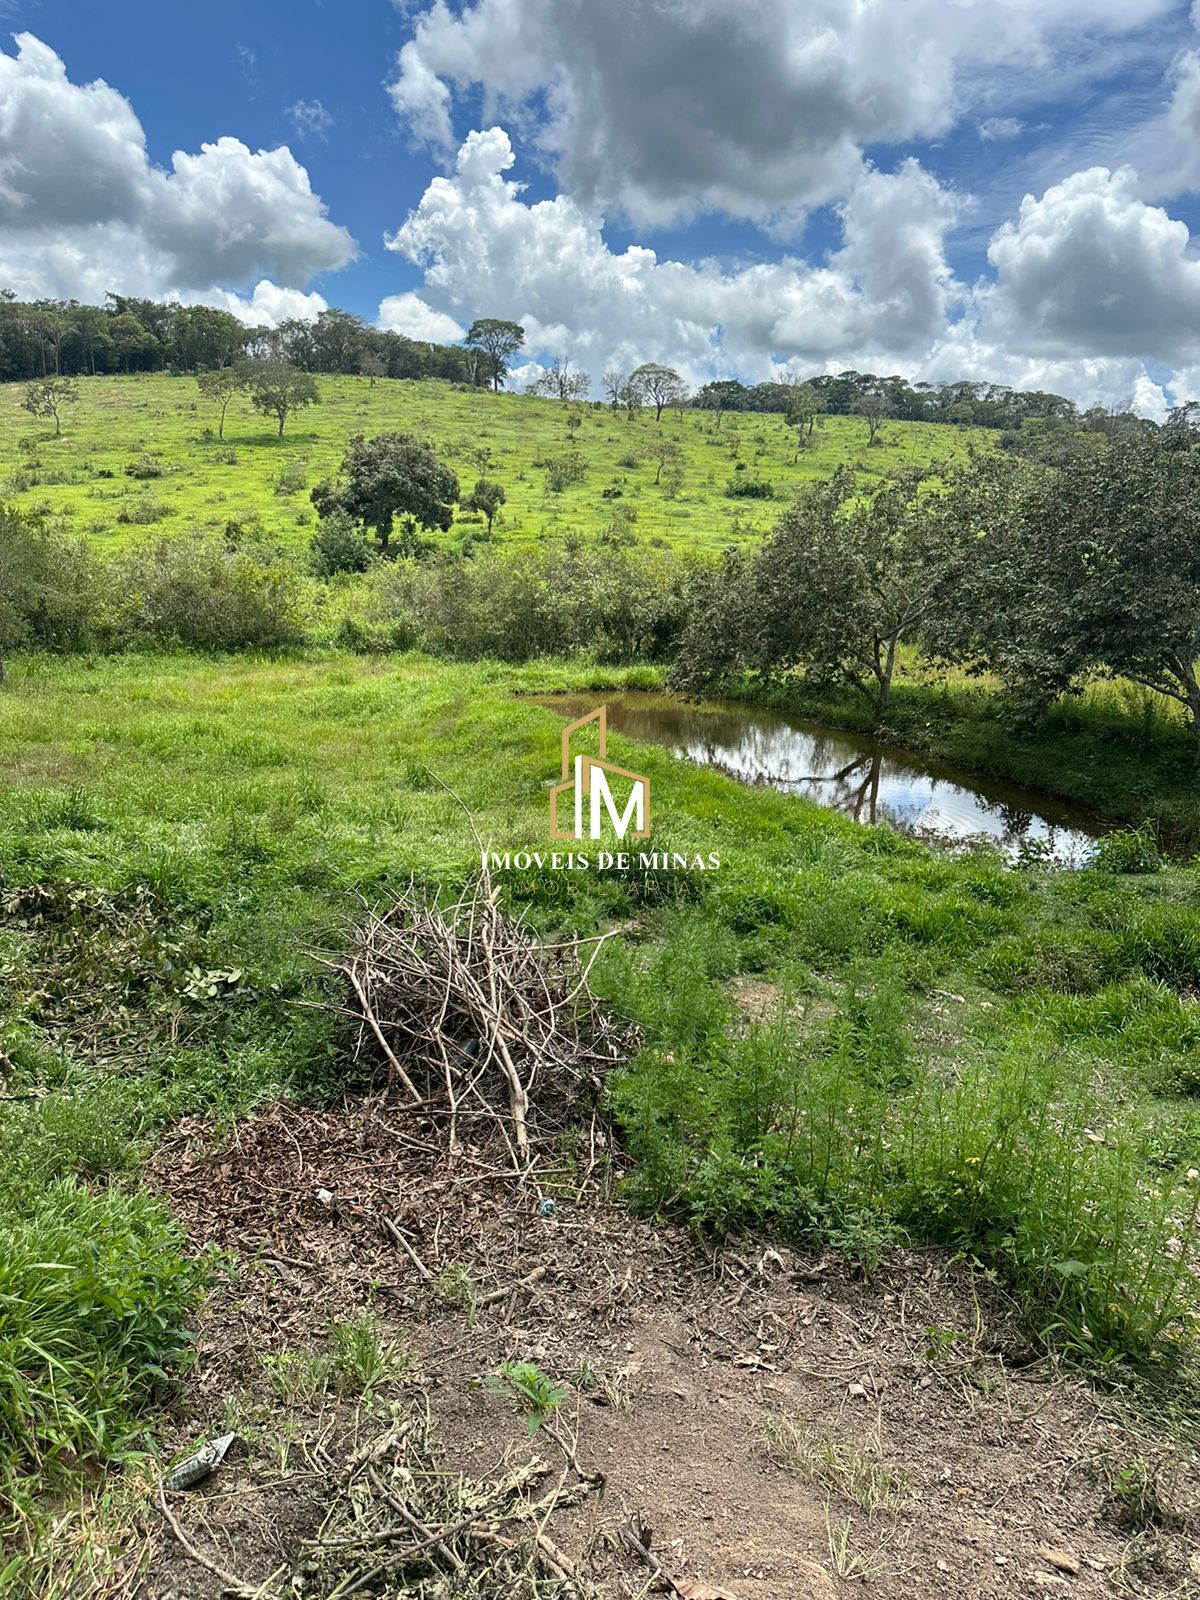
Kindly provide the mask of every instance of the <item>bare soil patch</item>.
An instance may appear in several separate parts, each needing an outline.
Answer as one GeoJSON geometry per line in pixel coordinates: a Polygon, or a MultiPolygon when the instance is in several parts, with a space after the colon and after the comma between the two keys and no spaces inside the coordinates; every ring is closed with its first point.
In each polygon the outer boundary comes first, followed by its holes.
{"type": "MultiPolygon", "coordinates": [[[[547,1517],[543,1533],[576,1581],[555,1576],[545,1556],[529,1589],[481,1587],[494,1554],[468,1541],[465,1572],[443,1561],[420,1580],[390,1573],[348,1595],[673,1594],[688,1600],[786,1600],[864,1590],[879,1597],[1164,1594],[1196,1593],[1195,1475],[1176,1448],[1135,1428],[1113,1403],[1033,1357],[991,1285],[931,1253],[898,1252],[871,1282],[856,1280],[836,1261],[746,1242],[711,1251],[679,1228],[634,1219],[612,1194],[620,1157],[599,1145],[563,1148],[554,1176],[533,1190],[468,1146],[451,1167],[433,1154],[418,1112],[367,1099],[322,1113],[279,1103],[240,1125],[214,1146],[210,1128],[185,1124],[158,1160],[153,1179],[201,1246],[217,1245],[230,1264],[203,1315],[196,1365],[183,1390],[173,1450],[232,1429],[240,1435],[224,1467],[168,1502],[191,1547],[255,1593],[328,1597],[341,1579],[312,1568],[312,1541],[347,1491],[345,1462],[395,1427],[408,1425],[443,1481],[468,1497],[542,1461],[534,1498],[559,1486],[569,1501],[547,1517]],[[403,1361],[367,1394],[333,1383],[314,1393],[279,1383],[278,1355],[328,1350],[329,1330],[369,1310],[403,1361]],[[551,1423],[529,1436],[514,1404],[482,1380],[510,1361],[531,1361],[566,1391],[551,1423]],[[1167,1504],[1130,1488],[1149,1481],[1167,1504]]],[[[151,1567],[138,1592],[149,1600],[210,1600],[228,1586],[190,1556],[161,1518],[151,1567]]]]}

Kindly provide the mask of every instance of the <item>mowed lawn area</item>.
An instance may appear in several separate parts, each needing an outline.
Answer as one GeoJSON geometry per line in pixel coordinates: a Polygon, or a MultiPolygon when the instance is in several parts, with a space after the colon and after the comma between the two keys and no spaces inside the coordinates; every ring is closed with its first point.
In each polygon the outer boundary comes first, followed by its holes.
{"type": "MultiPolygon", "coordinates": [[[[458,475],[464,499],[481,475],[497,480],[508,495],[495,536],[513,542],[568,535],[594,538],[615,527],[623,537],[712,553],[765,532],[798,487],[848,464],[866,485],[887,479],[903,468],[963,457],[971,446],[987,447],[992,433],[940,424],[887,422],[869,449],[866,423],[858,418],[823,417],[805,448],[797,450],[797,432],[772,413],[715,414],[699,411],[625,414],[595,404],[577,407],[523,395],[459,390],[443,382],[318,376],[321,404],[292,416],[281,439],[274,420],[253,413],[243,395],[232,400],[220,441],[216,408],[202,400],[191,376],[150,376],[81,378],[79,405],[65,408],[62,436],[21,410],[22,384],[0,385],[0,497],[25,508],[42,507],[76,533],[116,546],[148,534],[224,529],[232,522],[301,551],[316,521],[308,495],[315,482],[335,471],[351,435],[410,430],[429,440],[458,475]],[[583,481],[555,493],[547,488],[546,461],[577,451],[587,464],[583,481]],[[647,453],[661,437],[678,444],[680,483],[671,489],[672,468],[647,453]],[[740,477],[771,484],[775,498],[729,497],[725,488],[740,477]],[[566,418],[575,412],[581,420],[572,437],[566,418]]],[[[442,537],[453,546],[482,532],[477,516],[442,537]]]]}

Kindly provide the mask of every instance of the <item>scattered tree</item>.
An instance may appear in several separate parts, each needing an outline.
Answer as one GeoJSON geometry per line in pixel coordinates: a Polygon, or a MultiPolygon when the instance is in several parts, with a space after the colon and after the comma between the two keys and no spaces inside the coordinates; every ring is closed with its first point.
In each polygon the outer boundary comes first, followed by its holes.
{"type": "Polygon", "coordinates": [[[630,374],[617,370],[608,370],[603,377],[602,384],[611,408],[615,413],[626,401],[630,378],[630,374]]]}
{"type": "Polygon", "coordinates": [[[283,435],[286,419],[294,412],[320,402],[320,394],[312,375],[286,362],[254,361],[245,364],[242,369],[244,384],[254,409],[277,419],[279,436],[283,435]]]}
{"type": "Polygon", "coordinates": [[[630,385],[638,391],[646,402],[655,406],[656,421],[660,420],[664,408],[682,400],[687,391],[681,376],[673,369],[654,362],[641,364],[631,375],[630,385]]]}
{"type": "Polygon", "coordinates": [[[788,425],[796,428],[800,434],[806,432],[810,437],[814,431],[817,417],[825,410],[825,402],[815,388],[809,383],[796,385],[790,394],[785,415],[788,425]]]}
{"type": "Polygon", "coordinates": [[[862,416],[866,421],[868,430],[868,445],[874,445],[880,427],[885,417],[891,414],[893,408],[886,395],[878,391],[868,391],[856,400],[854,408],[857,414],[862,416]]]}
{"type": "Polygon", "coordinates": [[[481,477],[476,483],[470,497],[464,504],[465,508],[480,513],[485,516],[488,533],[491,533],[495,517],[506,500],[505,490],[498,482],[481,477]]]}
{"type": "Polygon", "coordinates": [[[570,358],[555,358],[551,365],[536,381],[531,387],[531,392],[567,402],[586,398],[590,385],[590,379],[587,373],[572,370],[570,358]]]}
{"type": "Polygon", "coordinates": [[[658,463],[654,483],[660,485],[664,467],[673,466],[682,461],[682,451],[679,445],[673,441],[661,436],[654,439],[648,447],[647,454],[658,463]]]}
{"type": "Polygon", "coordinates": [[[374,389],[377,379],[387,377],[387,364],[379,355],[373,352],[366,352],[358,360],[358,370],[360,375],[368,377],[370,387],[374,389]]]}
{"type": "Polygon", "coordinates": [[[525,333],[523,327],[515,322],[483,317],[473,322],[466,335],[465,344],[481,353],[485,377],[491,380],[494,391],[498,390],[507,377],[510,359],[524,347],[525,333]]]}
{"type": "Polygon", "coordinates": [[[388,552],[396,517],[404,519],[409,550],[415,548],[417,528],[447,530],[452,526],[454,505],[458,498],[459,484],[453,471],[441,463],[430,445],[408,433],[388,432],[367,440],[360,435],[352,439],[342,463],[338,482],[323,481],[313,489],[311,498],[322,520],[339,511],[363,526],[375,529],[382,551],[388,552]]]}
{"type": "Polygon", "coordinates": [[[78,385],[71,379],[55,377],[42,379],[28,384],[25,388],[21,402],[22,407],[36,418],[54,418],[56,436],[61,433],[61,415],[63,407],[79,403],[78,385]]]}
{"type": "Polygon", "coordinates": [[[226,366],[213,371],[199,372],[196,377],[197,386],[202,397],[217,406],[219,419],[218,438],[223,440],[227,408],[234,395],[245,387],[245,380],[241,370],[232,366],[226,366]]]}

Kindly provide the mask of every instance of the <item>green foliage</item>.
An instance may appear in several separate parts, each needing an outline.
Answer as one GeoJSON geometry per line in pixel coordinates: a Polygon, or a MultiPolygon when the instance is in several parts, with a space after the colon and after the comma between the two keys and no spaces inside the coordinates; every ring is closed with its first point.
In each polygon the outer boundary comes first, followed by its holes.
{"type": "Polygon", "coordinates": [[[479,318],[471,324],[464,341],[467,346],[479,352],[482,362],[482,374],[485,381],[490,381],[494,390],[498,390],[506,378],[510,360],[524,345],[524,329],[515,322],[492,318],[479,318]]]}
{"type": "Polygon", "coordinates": [[[1158,872],[1161,868],[1162,862],[1154,829],[1148,824],[1138,828],[1117,829],[1103,836],[1098,843],[1090,863],[1095,868],[1105,871],[1132,874],[1158,872]]]}
{"type": "Polygon", "coordinates": [[[731,561],[703,595],[683,639],[674,677],[686,688],[719,683],[738,672],[751,672],[761,679],[803,668],[811,681],[841,681],[862,695],[878,717],[887,711],[900,645],[919,629],[936,606],[946,581],[948,543],[939,522],[928,514],[917,473],[860,497],[850,474],[840,469],[831,480],[800,495],[750,562],[731,561]]]}
{"type": "Polygon", "coordinates": [[[312,499],[322,519],[339,512],[354,521],[377,532],[382,550],[387,552],[396,517],[401,517],[411,547],[415,528],[449,530],[453,520],[453,506],[460,492],[456,475],[439,461],[431,446],[409,433],[383,433],[369,440],[355,435],[342,462],[340,480],[335,483],[326,480],[312,490],[312,499]]]}
{"type": "Polygon", "coordinates": [[[404,1376],[411,1369],[411,1359],[406,1349],[400,1342],[385,1337],[378,1317],[369,1311],[349,1321],[335,1324],[330,1329],[333,1366],[345,1391],[367,1400],[383,1385],[404,1376]]]}
{"type": "Polygon", "coordinates": [[[196,377],[197,388],[204,399],[217,407],[219,420],[217,437],[224,440],[224,430],[228,406],[233,397],[246,387],[246,376],[240,365],[221,366],[215,370],[199,372],[196,377]]]}
{"type": "Polygon", "coordinates": [[[1196,437],[1189,426],[1176,425],[1151,433],[1131,430],[1119,435],[1098,455],[1065,463],[1057,472],[1029,471],[995,459],[954,475],[940,516],[959,533],[961,557],[949,609],[958,626],[947,626],[945,652],[998,673],[1026,706],[1042,707],[1088,674],[1118,674],[1149,687],[1185,707],[1194,736],[1200,741],[1200,486],[1196,437]]]}
{"type": "Polygon", "coordinates": [[[0,503],[0,652],[22,649],[66,650],[86,647],[96,636],[102,581],[95,559],[83,545],[48,530],[43,522],[0,503]]]}
{"type": "Polygon", "coordinates": [[[345,511],[335,509],[321,519],[310,545],[310,568],[317,577],[328,578],[340,573],[356,573],[366,571],[372,563],[375,554],[359,526],[345,511]]]}
{"type": "Polygon", "coordinates": [[[469,561],[395,564],[375,571],[364,607],[364,619],[373,629],[401,627],[403,637],[435,653],[469,659],[493,658],[518,662],[553,652],[563,656],[591,651],[602,662],[660,661],[668,657],[686,618],[692,575],[691,566],[666,553],[632,551],[610,547],[580,551],[549,544],[537,550],[486,551],[469,561]]]}
{"type": "Polygon", "coordinates": [[[492,480],[480,478],[476,482],[470,497],[464,503],[464,509],[476,511],[484,516],[490,533],[496,516],[507,497],[503,486],[492,480]]]}
{"type": "Polygon", "coordinates": [[[78,386],[72,379],[54,377],[40,379],[26,385],[21,400],[22,407],[36,418],[54,418],[56,435],[61,433],[62,414],[65,407],[77,404],[79,399],[78,386]]]}
{"type": "Polygon", "coordinates": [[[587,458],[577,450],[568,450],[557,456],[550,458],[545,465],[547,487],[551,493],[560,494],[568,488],[582,483],[586,478],[588,470],[587,458]]]}
{"type": "Polygon", "coordinates": [[[170,507],[166,502],[149,492],[143,492],[124,503],[117,514],[117,523],[135,526],[144,526],[159,522],[169,514],[170,507]]]}
{"type": "Polygon", "coordinates": [[[150,548],[121,558],[117,570],[118,603],[116,628],[122,637],[167,647],[180,646],[201,650],[276,649],[297,643],[302,639],[295,571],[280,563],[264,565],[213,540],[195,539],[164,540],[150,548]]]}
{"type": "Polygon", "coordinates": [[[775,493],[774,486],[768,481],[757,479],[748,475],[741,477],[736,475],[727,482],[724,492],[728,498],[740,498],[766,500],[774,498],[775,493]]]}
{"type": "Polygon", "coordinates": [[[526,1432],[531,1436],[556,1415],[568,1393],[565,1387],[554,1382],[532,1361],[510,1361],[502,1364],[498,1371],[484,1379],[487,1389],[512,1401],[525,1416],[526,1432]]]}
{"type": "Polygon", "coordinates": [[[276,419],[279,433],[282,437],[287,418],[296,412],[320,402],[320,392],[311,374],[285,361],[255,360],[243,363],[239,370],[242,384],[254,409],[276,419]]]}
{"type": "Polygon", "coordinates": [[[8,1462],[49,1472],[55,1464],[117,1454],[133,1442],[138,1414],[186,1352],[188,1339],[184,1324],[201,1283],[201,1270],[184,1258],[185,1237],[162,1203],[143,1194],[91,1193],[68,1178],[52,1184],[24,1209],[0,1222],[0,1436],[8,1462]]]}

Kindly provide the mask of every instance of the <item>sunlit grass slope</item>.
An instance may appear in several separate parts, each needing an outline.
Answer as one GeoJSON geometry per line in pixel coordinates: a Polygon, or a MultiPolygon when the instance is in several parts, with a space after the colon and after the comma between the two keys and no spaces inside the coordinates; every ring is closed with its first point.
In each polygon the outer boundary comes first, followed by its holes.
{"type": "MultiPolygon", "coordinates": [[[[19,408],[23,385],[0,385],[0,496],[24,506],[42,506],[78,532],[112,545],[149,533],[258,525],[291,546],[303,547],[312,531],[311,486],[335,470],[351,434],[408,429],[430,439],[458,473],[465,496],[481,474],[497,479],[508,495],[496,536],[515,541],[572,533],[592,538],[621,523],[641,541],[661,541],[679,548],[716,551],[768,529],[796,487],[848,464],[869,484],[908,466],[953,458],[990,439],[988,432],[933,424],[886,422],[871,449],[863,420],[835,417],[821,419],[809,447],[797,452],[795,434],[777,414],[744,414],[718,419],[706,412],[625,415],[586,405],[573,438],[566,427],[569,409],[556,402],[520,395],[459,391],[442,382],[318,377],[323,403],[290,419],[283,438],[239,396],[229,407],[223,442],[216,438],[216,410],[202,401],[192,378],[157,375],[80,379],[80,404],[65,411],[61,438],[19,408]],[[544,462],[575,449],[587,460],[586,478],[559,493],[549,491],[544,462]],[[682,481],[672,494],[669,465],[656,485],[660,465],[646,450],[661,436],[679,444],[682,481]],[[739,478],[767,481],[775,490],[774,500],[726,496],[727,484],[739,478]]],[[[447,536],[452,543],[479,528],[462,526],[447,536]]]]}

